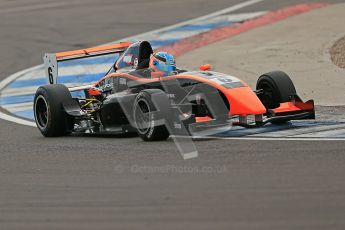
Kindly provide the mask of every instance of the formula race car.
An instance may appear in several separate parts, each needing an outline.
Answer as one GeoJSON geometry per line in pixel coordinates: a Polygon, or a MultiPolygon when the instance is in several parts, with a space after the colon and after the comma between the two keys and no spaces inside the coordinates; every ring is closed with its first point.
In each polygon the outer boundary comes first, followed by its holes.
{"type": "Polygon", "coordinates": [[[291,120],[306,119],[315,119],[314,100],[303,102],[297,94],[293,83],[287,74],[278,70],[261,75],[257,81],[256,90],[252,90],[246,83],[230,75],[211,71],[208,65],[201,66],[198,71],[177,70],[169,76],[162,76],[148,68],[148,61],[153,53],[150,43],[146,41],[141,41],[134,43],[126,42],[86,49],[50,54],[46,54],[44,58],[46,74],[50,84],[38,87],[34,100],[34,114],[37,127],[44,136],[50,137],[67,135],[73,133],[129,133],[136,132],[145,141],[165,140],[171,135],[195,135],[209,129],[215,130],[229,124],[242,126],[247,128],[263,126],[268,123],[283,123],[291,120]],[[59,84],[58,67],[60,63],[87,58],[92,58],[115,53],[118,57],[104,77],[94,84],[71,88],[59,84]],[[84,97],[72,97],[70,92],[75,90],[84,91],[84,97]]]}

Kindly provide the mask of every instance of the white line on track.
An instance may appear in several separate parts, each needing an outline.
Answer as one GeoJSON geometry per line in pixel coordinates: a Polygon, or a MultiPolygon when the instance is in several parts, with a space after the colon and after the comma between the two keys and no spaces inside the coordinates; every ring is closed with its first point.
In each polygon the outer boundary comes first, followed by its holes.
{"type": "Polygon", "coordinates": [[[338,130],[329,130],[319,131],[315,133],[311,133],[305,134],[296,135],[293,137],[300,138],[311,138],[309,137],[322,138],[333,137],[337,135],[344,135],[345,133],[345,129],[340,129],[338,130]]]}
{"type": "MultiPolygon", "coordinates": [[[[23,125],[29,126],[36,127],[36,126],[35,122],[33,122],[23,119],[13,116],[6,114],[0,111],[0,117],[1,119],[16,123],[23,125]]],[[[23,70],[12,75],[0,82],[0,91],[8,84],[10,83],[28,71],[30,71],[38,69],[42,66],[40,65],[27,69],[23,70]]]]}
{"type": "Polygon", "coordinates": [[[13,112],[20,111],[21,111],[25,109],[22,108],[26,108],[25,110],[31,108],[33,107],[33,102],[23,102],[25,103],[20,103],[4,105],[2,107],[7,110],[13,113],[13,112]]]}
{"type": "MultiPolygon", "coordinates": [[[[249,0],[244,2],[243,2],[213,13],[206,15],[190,20],[185,21],[180,23],[165,27],[144,33],[137,35],[121,39],[121,41],[126,40],[130,40],[137,37],[145,36],[150,34],[157,33],[162,31],[171,29],[199,21],[204,20],[224,14],[232,12],[263,1],[265,0],[249,0]]],[[[42,65],[40,65],[24,70],[23,70],[8,77],[2,81],[0,83],[0,91],[7,85],[25,73],[25,72],[34,70],[38,69],[42,67],[42,65]]],[[[0,111],[0,118],[5,120],[24,125],[32,126],[36,126],[37,125],[33,122],[28,121],[17,117],[6,114],[0,111]]],[[[110,42],[113,43],[115,42],[110,42]]]]}
{"type": "Polygon", "coordinates": [[[25,74],[26,72],[31,71],[37,70],[42,67],[42,65],[38,65],[33,67],[32,67],[21,71],[11,75],[0,82],[0,91],[7,85],[14,81],[16,79],[25,74]]]}
{"type": "Polygon", "coordinates": [[[311,138],[303,137],[296,138],[290,137],[280,137],[282,138],[276,137],[192,137],[195,139],[213,139],[218,140],[216,139],[223,140],[244,140],[263,141],[345,141],[345,139],[343,138],[326,138],[314,137],[316,138],[310,137],[311,138]]]}
{"type": "Polygon", "coordinates": [[[36,123],[34,122],[19,118],[0,112],[0,118],[4,120],[10,121],[18,124],[34,127],[36,127],[36,123]]]}
{"type": "MultiPolygon", "coordinates": [[[[315,135],[316,138],[317,133],[327,131],[332,131],[330,132],[338,131],[342,130],[343,133],[345,133],[345,124],[333,124],[331,125],[325,125],[321,127],[319,125],[315,126],[300,127],[296,128],[291,128],[284,130],[268,132],[257,134],[246,135],[248,136],[246,137],[254,137],[252,138],[261,137],[273,137],[271,138],[280,137],[285,137],[287,138],[300,136],[307,135],[315,135]]],[[[310,136],[308,137],[312,137],[314,136],[310,136]]]]}

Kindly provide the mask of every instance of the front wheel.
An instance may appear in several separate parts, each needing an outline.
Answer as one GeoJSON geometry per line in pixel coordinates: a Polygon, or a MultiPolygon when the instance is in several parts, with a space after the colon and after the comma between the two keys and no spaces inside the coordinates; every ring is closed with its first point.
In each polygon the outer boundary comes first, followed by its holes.
{"type": "MultiPolygon", "coordinates": [[[[292,81],[289,76],[285,73],[281,71],[272,71],[261,76],[258,78],[256,89],[262,91],[258,96],[262,103],[268,111],[279,107],[280,103],[289,102],[292,100],[292,96],[296,96],[296,90],[294,85],[292,81]]],[[[273,121],[271,123],[279,124],[287,122],[285,121],[273,121]]]]}
{"type": "Polygon", "coordinates": [[[281,102],[282,103],[291,101],[291,96],[296,95],[296,90],[294,85],[292,81],[289,76],[285,73],[281,71],[273,71],[262,75],[258,78],[256,89],[263,91],[258,96],[261,101],[266,108],[267,109],[273,109],[279,107],[281,102]]]}
{"type": "Polygon", "coordinates": [[[145,141],[156,141],[165,140],[169,137],[169,133],[167,129],[165,124],[165,120],[169,114],[168,115],[170,102],[166,94],[162,90],[156,89],[147,89],[149,90],[144,90],[139,93],[136,98],[134,104],[133,116],[135,125],[139,136],[145,141]]]}

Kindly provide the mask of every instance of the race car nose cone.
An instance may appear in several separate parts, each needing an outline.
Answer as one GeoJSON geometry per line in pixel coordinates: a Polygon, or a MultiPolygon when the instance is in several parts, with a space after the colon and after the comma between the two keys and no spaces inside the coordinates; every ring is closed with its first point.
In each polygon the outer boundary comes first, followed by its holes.
{"type": "Polygon", "coordinates": [[[246,86],[247,87],[241,87],[237,88],[229,89],[226,91],[226,95],[230,103],[230,113],[233,115],[253,115],[262,114],[266,113],[266,109],[257,96],[253,91],[251,88],[246,86]]]}

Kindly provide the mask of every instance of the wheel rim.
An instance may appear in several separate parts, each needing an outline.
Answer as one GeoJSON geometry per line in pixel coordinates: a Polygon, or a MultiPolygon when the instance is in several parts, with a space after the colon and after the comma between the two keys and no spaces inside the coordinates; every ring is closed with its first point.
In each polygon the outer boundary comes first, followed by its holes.
{"type": "Polygon", "coordinates": [[[44,129],[47,127],[48,121],[49,108],[45,98],[41,95],[37,97],[35,104],[35,117],[36,123],[40,129],[44,129]]]}
{"type": "Polygon", "coordinates": [[[134,112],[135,122],[137,129],[140,134],[146,134],[150,128],[151,122],[150,109],[149,105],[147,101],[143,99],[141,99],[137,101],[134,112]]]}
{"type": "Polygon", "coordinates": [[[270,83],[266,82],[262,82],[259,87],[259,88],[263,90],[263,92],[260,96],[260,98],[262,102],[266,108],[273,108],[276,106],[277,102],[273,87],[272,86],[270,83]]]}

